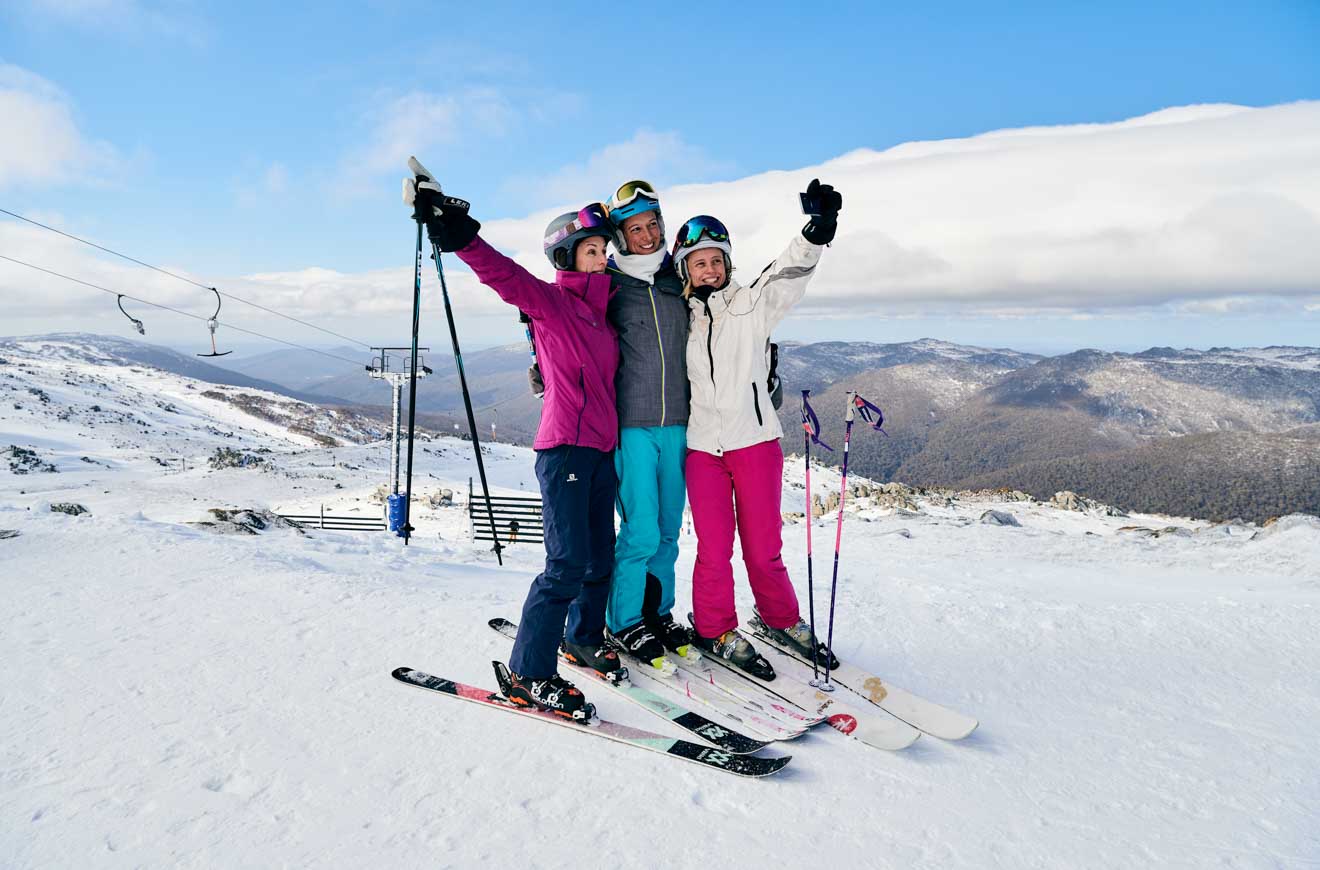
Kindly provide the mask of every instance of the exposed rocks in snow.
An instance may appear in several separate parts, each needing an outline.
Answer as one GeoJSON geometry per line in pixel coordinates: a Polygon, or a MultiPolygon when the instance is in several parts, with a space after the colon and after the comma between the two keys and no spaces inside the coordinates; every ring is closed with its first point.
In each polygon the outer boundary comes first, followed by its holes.
{"type": "Polygon", "coordinates": [[[1158,529],[1136,526],[1124,526],[1119,528],[1117,532],[1152,538],[1158,538],[1170,536],[1175,537],[1193,537],[1193,531],[1185,527],[1175,526],[1168,526],[1158,529]]]}
{"type": "Polygon", "coordinates": [[[1126,517],[1126,512],[1112,506],[1081,496],[1074,492],[1065,490],[1055,493],[1049,503],[1060,509],[1087,513],[1094,512],[1107,516],[1126,517]]]}
{"type": "Polygon", "coordinates": [[[1013,514],[1007,512],[991,509],[993,510],[986,510],[980,517],[979,522],[986,525],[1020,527],[1022,525],[1013,514]]]}
{"type": "Polygon", "coordinates": [[[224,509],[214,508],[207,511],[215,519],[188,523],[193,527],[205,529],[220,534],[237,534],[254,535],[270,529],[291,529],[301,534],[306,534],[298,523],[283,518],[266,509],[224,509]]]}
{"type": "Polygon", "coordinates": [[[34,450],[23,448],[16,445],[10,445],[3,453],[8,455],[9,470],[15,474],[26,474],[34,472],[55,473],[59,470],[52,464],[41,459],[34,450]]]}
{"type": "Polygon", "coordinates": [[[90,513],[86,507],[77,503],[52,503],[49,511],[63,513],[73,516],[78,516],[90,513]]]}
{"type": "Polygon", "coordinates": [[[1298,529],[1308,529],[1320,534],[1320,517],[1297,513],[1265,521],[1260,530],[1252,536],[1251,540],[1269,537],[1280,533],[1298,529]]]}
{"type": "Polygon", "coordinates": [[[236,467],[241,468],[258,467],[269,467],[269,463],[264,457],[226,447],[218,447],[208,459],[208,463],[213,470],[236,467]]]}

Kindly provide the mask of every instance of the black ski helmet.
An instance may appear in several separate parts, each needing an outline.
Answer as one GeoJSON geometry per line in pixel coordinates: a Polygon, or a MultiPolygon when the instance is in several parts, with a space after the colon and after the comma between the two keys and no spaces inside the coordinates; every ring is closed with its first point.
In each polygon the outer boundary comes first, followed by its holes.
{"type": "Polygon", "coordinates": [[[553,266],[558,270],[572,270],[574,266],[574,257],[577,244],[590,237],[599,237],[609,241],[613,235],[612,228],[603,203],[596,202],[588,205],[576,212],[565,213],[553,219],[546,228],[543,243],[543,250],[553,266]]]}

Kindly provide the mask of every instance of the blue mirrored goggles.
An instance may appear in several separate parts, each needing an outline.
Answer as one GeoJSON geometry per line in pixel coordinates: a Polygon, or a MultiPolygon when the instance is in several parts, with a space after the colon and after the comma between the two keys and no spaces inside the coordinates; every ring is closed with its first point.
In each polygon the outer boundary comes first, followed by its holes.
{"type": "Polygon", "coordinates": [[[730,235],[726,227],[717,219],[710,216],[702,215],[690,219],[679,229],[675,241],[675,250],[694,247],[703,236],[717,242],[730,242],[730,235]]]}

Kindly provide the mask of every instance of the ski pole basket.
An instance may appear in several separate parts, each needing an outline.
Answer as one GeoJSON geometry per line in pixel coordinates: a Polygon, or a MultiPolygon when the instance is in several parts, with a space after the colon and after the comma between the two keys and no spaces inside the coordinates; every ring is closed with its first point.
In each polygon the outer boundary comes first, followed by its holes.
{"type": "Polygon", "coordinates": [[[474,494],[473,481],[469,478],[468,514],[473,541],[497,541],[503,544],[528,543],[544,543],[542,502],[540,497],[489,495],[490,511],[486,510],[486,498],[477,499],[474,494]],[[494,531],[490,522],[493,513],[494,531]]]}

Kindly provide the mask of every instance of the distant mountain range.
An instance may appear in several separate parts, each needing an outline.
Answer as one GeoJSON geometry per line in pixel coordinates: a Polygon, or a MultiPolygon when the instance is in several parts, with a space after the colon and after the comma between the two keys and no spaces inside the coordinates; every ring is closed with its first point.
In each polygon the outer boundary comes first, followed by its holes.
{"type": "MultiPolygon", "coordinates": [[[[849,468],[868,477],[927,486],[1021,489],[1043,499],[1064,488],[1128,509],[1220,519],[1255,519],[1300,511],[1320,514],[1320,348],[1295,347],[1186,349],[1156,348],[1133,354],[1084,350],[1052,357],[924,339],[892,344],[850,342],[782,343],[780,354],[786,401],[780,412],[786,453],[802,452],[799,391],[810,388],[825,440],[836,452],[815,451],[828,463],[840,461],[846,392],[856,390],[885,410],[887,436],[854,430],[849,468]]],[[[304,401],[344,406],[382,421],[387,415],[389,388],[365,372],[366,354],[346,347],[332,353],[365,359],[363,372],[328,368],[325,357],[295,350],[206,362],[162,348],[111,337],[63,334],[23,339],[49,342],[51,353],[122,359],[213,382],[277,391],[304,401]]],[[[527,391],[527,348],[517,344],[465,354],[465,366],[481,436],[521,444],[531,443],[541,406],[527,391]]],[[[419,420],[433,429],[467,431],[456,372],[450,356],[431,352],[426,362],[435,372],[418,385],[419,420]]]]}

